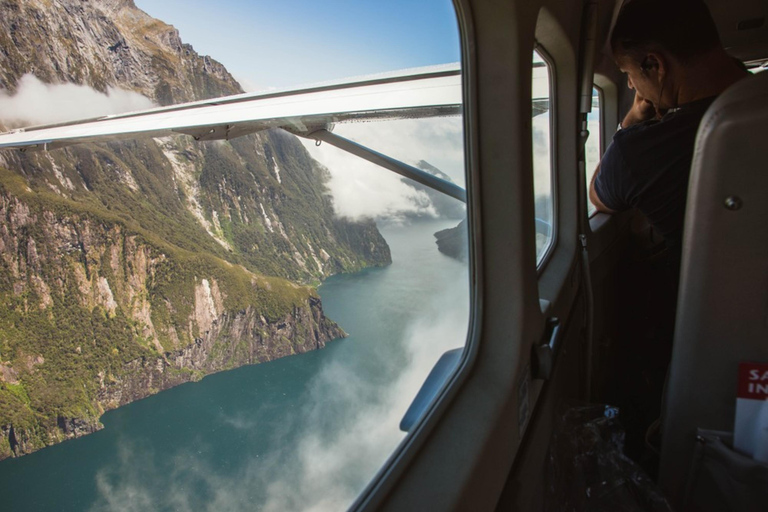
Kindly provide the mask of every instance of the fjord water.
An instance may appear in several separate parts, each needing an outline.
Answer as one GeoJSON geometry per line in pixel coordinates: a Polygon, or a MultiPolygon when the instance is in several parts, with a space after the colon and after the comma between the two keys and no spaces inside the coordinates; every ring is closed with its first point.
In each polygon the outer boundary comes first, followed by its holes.
{"type": "Polygon", "coordinates": [[[432,234],[457,222],[426,221],[381,229],[392,250],[392,266],[329,278],[319,289],[326,314],[345,328],[350,337],[331,342],[324,349],[208,376],[200,382],[185,384],[104,414],[102,431],[21,457],[0,462],[0,511],[162,510],[339,510],[347,507],[403,438],[398,423],[429,371],[443,352],[464,344],[469,319],[467,266],[438,253],[432,234]]]}

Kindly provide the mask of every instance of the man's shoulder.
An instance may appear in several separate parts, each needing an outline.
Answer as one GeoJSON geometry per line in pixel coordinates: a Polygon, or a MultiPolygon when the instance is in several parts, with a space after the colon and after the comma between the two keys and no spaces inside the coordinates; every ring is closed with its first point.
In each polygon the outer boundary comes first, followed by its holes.
{"type": "Polygon", "coordinates": [[[625,155],[630,155],[638,151],[644,151],[652,148],[658,144],[662,144],[670,138],[669,127],[665,127],[661,121],[657,120],[649,120],[617,131],[613,138],[613,143],[614,149],[625,155]]]}
{"type": "Polygon", "coordinates": [[[716,97],[714,96],[694,101],[671,110],[660,120],[655,119],[642,122],[618,131],[614,137],[614,141],[618,141],[620,145],[627,144],[633,145],[657,141],[664,143],[673,142],[681,137],[687,139],[696,133],[699,124],[704,114],[716,97]]]}
{"type": "Polygon", "coordinates": [[[628,127],[619,129],[614,136],[614,140],[633,140],[638,137],[645,135],[650,131],[655,133],[656,129],[656,126],[661,124],[661,121],[656,119],[652,119],[632,125],[628,127]]]}
{"type": "Polygon", "coordinates": [[[677,156],[692,152],[698,127],[706,109],[699,104],[696,109],[683,109],[669,113],[661,120],[646,121],[619,131],[614,137],[614,142],[628,162],[647,163],[655,167],[662,163],[658,160],[670,158],[675,161],[677,156]]]}

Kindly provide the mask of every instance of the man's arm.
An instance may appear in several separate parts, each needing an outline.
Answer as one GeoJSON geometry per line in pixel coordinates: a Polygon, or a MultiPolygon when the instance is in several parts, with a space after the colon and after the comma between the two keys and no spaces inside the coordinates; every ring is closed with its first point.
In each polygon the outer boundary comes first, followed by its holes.
{"type": "Polygon", "coordinates": [[[600,171],[601,167],[599,163],[594,172],[590,182],[589,193],[589,198],[599,212],[611,214],[616,213],[616,211],[609,208],[603,204],[598,195],[595,189],[595,181],[600,171]]]}
{"type": "MultiPolygon", "coordinates": [[[[637,91],[632,106],[620,124],[620,130],[628,127],[657,117],[657,113],[652,103],[644,98],[637,91]]],[[[595,187],[595,182],[601,170],[602,161],[597,167],[590,181],[589,194],[589,198],[599,212],[611,214],[618,212],[606,206],[600,198],[595,187]]]]}

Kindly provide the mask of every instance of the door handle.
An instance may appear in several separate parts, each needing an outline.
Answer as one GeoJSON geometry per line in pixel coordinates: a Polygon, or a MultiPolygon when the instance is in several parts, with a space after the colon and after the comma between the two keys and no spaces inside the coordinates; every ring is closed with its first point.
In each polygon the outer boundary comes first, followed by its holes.
{"type": "Polygon", "coordinates": [[[533,347],[532,354],[532,375],[534,379],[538,379],[549,380],[552,376],[553,370],[560,348],[563,328],[558,318],[553,317],[547,319],[544,334],[541,342],[533,347]]]}

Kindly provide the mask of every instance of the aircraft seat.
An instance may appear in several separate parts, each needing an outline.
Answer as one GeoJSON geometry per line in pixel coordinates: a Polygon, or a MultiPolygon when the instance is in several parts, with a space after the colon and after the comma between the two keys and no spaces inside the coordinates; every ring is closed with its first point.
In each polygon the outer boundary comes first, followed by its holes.
{"type": "MultiPolygon", "coordinates": [[[[659,482],[676,510],[726,510],[737,506],[744,510],[753,510],[746,500],[734,506],[730,498],[708,498],[710,504],[693,504],[688,476],[696,467],[701,444],[705,442],[697,428],[732,432],[734,427],[739,362],[768,363],[768,71],[737,82],[716,99],[703,118],[698,132],[689,185],[675,335],[665,404],[659,482]]],[[[768,467],[755,462],[752,475],[767,483],[768,467]]],[[[721,485],[739,487],[741,483],[727,484],[714,478],[705,486],[716,495],[721,485]]],[[[739,464],[750,466],[752,460],[734,452],[739,464]]],[[[755,491],[754,485],[746,484],[744,493],[755,491]]],[[[768,493],[767,485],[757,493],[768,493]]],[[[741,468],[734,468],[731,475],[736,475],[741,468]]],[[[768,508],[768,501],[759,506],[768,508]]]]}

